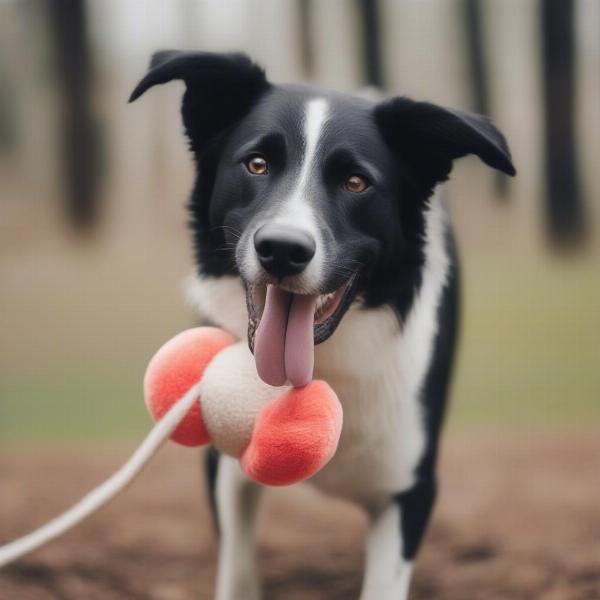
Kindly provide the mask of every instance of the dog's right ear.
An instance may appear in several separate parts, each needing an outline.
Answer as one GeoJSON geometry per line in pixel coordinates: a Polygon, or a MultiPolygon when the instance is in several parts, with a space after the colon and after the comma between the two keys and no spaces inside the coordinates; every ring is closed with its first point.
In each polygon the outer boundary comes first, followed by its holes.
{"type": "Polygon", "coordinates": [[[203,52],[186,52],[167,50],[155,53],[152,58],[148,72],[136,87],[129,98],[129,102],[133,102],[151,87],[177,79],[185,81],[186,89],[182,104],[182,115],[187,134],[190,139],[192,150],[200,153],[207,142],[220,132],[246,115],[254,104],[271,86],[267,80],[263,69],[256,65],[245,55],[240,53],[228,54],[219,54],[203,52]]]}

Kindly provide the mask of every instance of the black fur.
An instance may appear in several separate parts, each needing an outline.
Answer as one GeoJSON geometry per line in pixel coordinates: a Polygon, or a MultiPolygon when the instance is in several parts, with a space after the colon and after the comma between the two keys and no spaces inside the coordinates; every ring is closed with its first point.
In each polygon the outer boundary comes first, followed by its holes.
{"type": "Polygon", "coordinates": [[[401,520],[400,525],[403,544],[402,555],[405,561],[413,561],[419,549],[430,517],[434,506],[437,493],[437,483],[435,477],[431,476],[420,480],[410,489],[395,496],[394,500],[399,504],[401,511],[401,520]]]}
{"type": "Polygon", "coordinates": [[[421,395],[424,409],[427,441],[425,451],[415,470],[416,482],[412,488],[394,497],[401,509],[401,525],[403,544],[403,558],[408,561],[413,560],[419,549],[437,494],[437,481],[435,471],[441,428],[445,413],[449,386],[451,377],[459,320],[459,274],[454,239],[449,235],[447,241],[447,248],[451,261],[451,269],[438,311],[438,323],[442,324],[439,329],[435,339],[433,356],[421,395]]]}
{"type": "Polygon", "coordinates": [[[169,50],[156,53],[152,58],[149,71],[132,92],[129,101],[134,101],[152,86],[166,83],[175,79],[183,80],[187,84],[182,103],[182,115],[186,131],[191,143],[191,149],[197,156],[201,154],[207,142],[212,140],[214,136],[246,115],[256,100],[270,87],[263,70],[250,61],[248,57],[242,54],[230,54],[226,55],[201,52],[183,52],[169,50]]]}
{"type": "Polygon", "coordinates": [[[217,533],[219,533],[219,523],[216,496],[216,485],[219,463],[220,454],[218,450],[212,446],[209,446],[204,455],[204,466],[206,487],[213,520],[213,525],[217,533]]]}
{"type": "Polygon", "coordinates": [[[418,187],[430,195],[437,184],[446,180],[450,174],[453,160],[471,154],[477,155],[486,164],[511,176],[516,174],[505,138],[493,125],[488,118],[438,106],[425,102],[417,102],[401,96],[382,103],[375,109],[375,116],[387,142],[402,158],[409,167],[409,171],[418,187]]]}

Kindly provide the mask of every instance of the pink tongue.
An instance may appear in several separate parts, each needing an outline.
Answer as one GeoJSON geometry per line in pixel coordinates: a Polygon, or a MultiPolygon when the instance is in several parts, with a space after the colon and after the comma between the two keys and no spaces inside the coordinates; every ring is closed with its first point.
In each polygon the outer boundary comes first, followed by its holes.
{"type": "Polygon", "coordinates": [[[287,378],[294,387],[300,387],[306,385],[312,380],[314,364],[314,316],[317,297],[305,295],[293,295],[289,314],[285,339],[285,357],[284,361],[287,378]]]}
{"type": "Polygon", "coordinates": [[[314,349],[313,322],[317,296],[290,294],[273,285],[268,285],[264,311],[256,333],[254,352],[257,371],[261,379],[272,386],[282,386],[288,381],[295,387],[302,387],[311,381],[314,367],[314,349]]]}

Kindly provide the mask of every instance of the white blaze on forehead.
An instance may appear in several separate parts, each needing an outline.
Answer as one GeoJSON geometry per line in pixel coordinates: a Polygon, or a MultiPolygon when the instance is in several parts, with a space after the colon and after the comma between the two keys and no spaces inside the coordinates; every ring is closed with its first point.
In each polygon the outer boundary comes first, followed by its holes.
{"type": "Polygon", "coordinates": [[[328,104],[326,100],[322,98],[316,98],[307,102],[305,112],[304,130],[305,140],[305,150],[303,162],[299,178],[298,183],[292,197],[301,200],[307,190],[306,189],[310,180],[310,176],[316,156],[316,152],[328,114],[328,104]]]}
{"type": "Polygon", "coordinates": [[[323,239],[318,225],[319,221],[310,200],[311,183],[317,179],[319,166],[317,158],[317,150],[327,122],[329,110],[329,103],[325,98],[311,98],[305,103],[304,110],[301,162],[297,177],[288,196],[281,198],[281,202],[275,213],[270,215],[267,221],[261,220],[240,242],[245,248],[242,261],[244,275],[251,281],[257,277],[260,271],[260,267],[252,241],[256,231],[267,222],[275,223],[300,229],[308,233],[314,238],[316,245],[315,255],[302,274],[295,277],[295,284],[297,291],[305,293],[316,293],[322,283],[323,275],[325,271],[325,255],[323,239]]]}
{"type": "Polygon", "coordinates": [[[304,152],[298,178],[289,196],[281,205],[273,221],[280,224],[292,226],[304,230],[314,238],[316,243],[315,255],[303,273],[300,277],[303,287],[316,289],[321,282],[322,274],[324,270],[324,251],[322,238],[314,208],[310,201],[310,191],[311,183],[316,179],[318,171],[317,151],[328,117],[329,104],[325,98],[313,98],[306,102],[303,126],[304,142],[304,152]]]}

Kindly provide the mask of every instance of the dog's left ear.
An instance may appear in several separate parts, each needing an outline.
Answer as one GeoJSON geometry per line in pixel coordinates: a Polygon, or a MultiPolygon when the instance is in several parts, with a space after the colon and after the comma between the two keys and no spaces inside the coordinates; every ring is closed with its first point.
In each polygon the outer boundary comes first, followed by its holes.
{"type": "Polygon", "coordinates": [[[201,151],[206,143],[217,134],[246,115],[254,104],[271,86],[267,80],[263,69],[254,63],[243,53],[219,54],[204,52],[186,52],[171,50],[156,52],[152,58],[148,72],[136,87],[129,98],[129,102],[133,102],[151,87],[175,80],[185,81],[186,89],[182,104],[182,114],[186,131],[194,151],[201,151]]]}
{"type": "Polygon", "coordinates": [[[375,107],[375,119],[385,140],[393,150],[401,155],[415,177],[431,191],[437,183],[447,180],[454,160],[469,154],[477,155],[484,163],[511,176],[516,174],[505,138],[499,130],[485,117],[439,106],[430,103],[414,101],[404,97],[399,97],[383,102],[375,107]]]}

